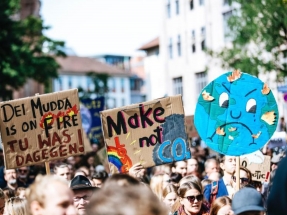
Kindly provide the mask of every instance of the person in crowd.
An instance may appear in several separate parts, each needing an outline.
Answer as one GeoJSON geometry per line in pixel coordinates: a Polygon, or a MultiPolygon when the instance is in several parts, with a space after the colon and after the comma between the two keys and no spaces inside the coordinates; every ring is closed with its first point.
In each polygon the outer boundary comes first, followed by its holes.
{"type": "Polygon", "coordinates": [[[150,187],[151,189],[158,198],[160,199],[162,198],[163,186],[163,175],[165,174],[161,174],[157,175],[153,175],[151,178],[150,183],[150,187]]]}
{"type": "Polygon", "coordinates": [[[92,180],[93,182],[95,187],[97,187],[101,188],[103,184],[106,180],[108,177],[108,173],[105,171],[101,171],[103,172],[98,172],[94,173],[93,177],[92,175],[92,180]]]}
{"type": "Polygon", "coordinates": [[[287,131],[286,126],[285,120],[283,116],[282,118],[281,116],[279,126],[279,131],[282,132],[286,132],[287,131]]]}
{"type": "Polygon", "coordinates": [[[287,167],[286,169],[287,163],[287,157],[284,157],[280,163],[277,170],[275,175],[272,181],[272,186],[269,194],[268,197],[267,203],[268,215],[280,215],[287,214],[287,203],[286,205],[287,199],[287,167]]]}
{"type": "Polygon", "coordinates": [[[163,173],[163,188],[164,188],[170,184],[171,182],[172,184],[171,179],[171,178],[169,174],[163,173]]]}
{"type": "Polygon", "coordinates": [[[141,183],[138,179],[127,174],[115,174],[113,175],[107,179],[102,187],[103,188],[113,187],[117,186],[124,187],[133,186],[137,186],[141,185],[141,183]]]}
{"type": "Polygon", "coordinates": [[[212,181],[219,181],[221,178],[221,174],[218,172],[211,172],[209,175],[208,179],[210,179],[212,181]]]}
{"type": "Polygon", "coordinates": [[[272,171],[278,168],[278,165],[282,158],[282,155],[281,154],[275,155],[277,154],[273,154],[271,161],[271,171],[272,171]]]}
{"type": "Polygon", "coordinates": [[[85,173],[87,172],[82,171],[81,169],[77,169],[75,172],[74,177],[81,175],[87,177],[89,176],[85,173]]]}
{"type": "Polygon", "coordinates": [[[18,187],[15,192],[15,196],[22,198],[26,198],[25,194],[26,192],[26,188],[22,187],[18,187]]]}
{"type": "MultiPolygon", "coordinates": [[[[250,171],[246,168],[242,166],[240,166],[240,189],[248,185],[252,185],[253,181],[252,183],[252,175],[250,171]]],[[[234,181],[233,186],[235,190],[236,183],[236,179],[237,180],[235,175],[232,176],[233,183],[234,181]]]]}
{"type": "Polygon", "coordinates": [[[64,179],[68,181],[72,180],[71,179],[71,172],[69,167],[68,164],[62,163],[57,164],[55,165],[53,170],[55,175],[64,179]]]}
{"type": "Polygon", "coordinates": [[[204,166],[205,166],[205,178],[209,178],[210,176],[210,174],[215,173],[213,172],[218,173],[219,173],[220,169],[219,167],[219,163],[217,159],[213,158],[208,158],[210,159],[207,159],[204,166]]]}
{"type": "Polygon", "coordinates": [[[77,213],[75,208],[73,204],[73,193],[69,188],[67,183],[64,179],[52,176],[53,175],[45,175],[47,176],[38,175],[35,180],[33,184],[26,190],[26,194],[28,209],[31,215],[76,215],[77,213]]]}
{"type": "Polygon", "coordinates": [[[19,197],[13,197],[9,199],[8,199],[5,205],[4,214],[5,215],[28,215],[28,211],[27,206],[26,199],[23,199],[19,197]]]}
{"type": "Polygon", "coordinates": [[[2,189],[0,189],[0,215],[3,215],[5,206],[5,195],[2,189]]]}
{"type": "Polygon", "coordinates": [[[17,179],[20,185],[21,184],[22,184],[21,187],[23,187],[27,188],[34,180],[32,180],[29,176],[30,171],[30,167],[24,166],[25,167],[21,167],[17,169],[18,174],[18,178],[17,179]]]}
{"type": "Polygon", "coordinates": [[[182,177],[186,176],[187,174],[187,162],[185,161],[177,161],[179,162],[174,162],[172,165],[171,171],[174,173],[178,173],[182,175],[182,177]]]}
{"type": "MultiPolygon", "coordinates": [[[[111,184],[107,187],[105,186],[98,191],[97,190],[97,194],[92,197],[90,203],[87,207],[87,215],[142,215],[167,215],[168,212],[165,206],[153,193],[147,186],[139,186],[140,182],[139,184],[134,186],[127,186],[124,188],[115,184],[111,184]]],[[[132,177],[126,174],[127,178],[132,178],[132,177]]]]}
{"type": "Polygon", "coordinates": [[[5,196],[5,200],[8,200],[10,198],[15,197],[16,193],[14,192],[16,191],[11,189],[7,187],[3,189],[4,194],[5,196]]]}
{"type": "Polygon", "coordinates": [[[6,169],[5,167],[4,172],[4,178],[7,183],[7,188],[9,188],[13,190],[15,190],[18,186],[25,187],[25,185],[21,183],[21,182],[17,180],[18,176],[18,174],[16,170],[17,169],[6,169]]]}
{"type": "Polygon", "coordinates": [[[244,187],[237,192],[235,194],[232,201],[232,209],[236,215],[263,215],[266,210],[265,210],[262,196],[261,195],[256,189],[248,187],[244,187]]]}
{"type": "Polygon", "coordinates": [[[206,186],[212,183],[212,180],[208,179],[203,179],[201,182],[201,183],[203,190],[204,190],[206,186]]]}
{"type": "Polygon", "coordinates": [[[91,198],[95,190],[95,187],[93,187],[88,178],[84,176],[80,175],[75,177],[71,180],[70,187],[70,189],[73,191],[74,195],[74,205],[77,211],[77,214],[80,215],[85,215],[86,213],[86,208],[85,208],[90,201],[91,198]]]}
{"type": "Polygon", "coordinates": [[[216,199],[213,203],[210,210],[210,214],[208,215],[234,215],[234,213],[231,206],[231,199],[229,197],[225,196],[224,196],[216,199]]]}
{"type": "Polygon", "coordinates": [[[163,203],[168,207],[170,212],[171,212],[172,208],[172,207],[174,204],[178,196],[177,193],[177,187],[175,187],[175,186],[171,184],[167,186],[163,189],[162,198],[163,203]]]}
{"type": "Polygon", "coordinates": [[[217,198],[223,196],[229,196],[231,199],[235,191],[233,187],[233,183],[232,176],[234,175],[236,168],[236,157],[232,156],[223,156],[220,163],[220,166],[223,172],[223,176],[218,182],[214,181],[213,180],[212,184],[206,186],[204,192],[205,199],[211,203],[217,198]]]}
{"type": "Polygon", "coordinates": [[[195,158],[190,158],[192,159],[188,159],[187,162],[187,175],[194,175],[200,178],[200,175],[198,170],[199,170],[198,160],[195,158]]]}
{"type": "Polygon", "coordinates": [[[174,213],[174,215],[191,215],[189,214],[196,215],[208,215],[209,213],[209,209],[206,203],[203,202],[204,198],[204,197],[202,193],[202,189],[196,183],[190,182],[189,182],[182,184],[178,189],[178,194],[181,205],[174,213]]]}
{"type": "Polygon", "coordinates": [[[169,183],[174,185],[175,186],[179,186],[179,182],[182,178],[182,175],[178,173],[171,173],[170,176],[169,183]]]}

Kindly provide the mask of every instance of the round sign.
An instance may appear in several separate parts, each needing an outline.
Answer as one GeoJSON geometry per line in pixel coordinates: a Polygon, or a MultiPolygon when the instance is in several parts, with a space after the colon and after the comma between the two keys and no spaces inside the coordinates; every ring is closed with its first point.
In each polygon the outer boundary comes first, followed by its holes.
{"type": "Polygon", "coordinates": [[[269,87],[259,79],[248,74],[236,70],[233,72],[229,72],[218,77],[204,88],[199,96],[194,118],[194,123],[200,136],[210,148],[218,152],[226,155],[239,156],[245,154],[251,153],[263,147],[272,136],[277,127],[278,119],[278,108],[273,94],[269,87]]]}

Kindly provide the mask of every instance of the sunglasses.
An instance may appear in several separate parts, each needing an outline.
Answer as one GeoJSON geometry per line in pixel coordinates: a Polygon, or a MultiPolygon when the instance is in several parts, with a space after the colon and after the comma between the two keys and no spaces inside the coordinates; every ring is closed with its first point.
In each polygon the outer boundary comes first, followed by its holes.
{"type": "Polygon", "coordinates": [[[187,196],[183,198],[187,198],[187,200],[191,203],[192,203],[196,200],[195,199],[198,201],[202,201],[203,200],[203,196],[202,194],[195,196],[187,196]]]}
{"type": "Polygon", "coordinates": [[[27,173],[27,170],[23,170],[19,169],[18,171],[22,173],[27,173]]]}
{"type": "MultiPolygon", "coordinates": [[[[249,179],[247,178],[240,178],[240,183],[248,183],[249,181],[249,179]]],[[[233,181],[236,182],[236,177],[234,176],[232,176],[233,181]]]]}

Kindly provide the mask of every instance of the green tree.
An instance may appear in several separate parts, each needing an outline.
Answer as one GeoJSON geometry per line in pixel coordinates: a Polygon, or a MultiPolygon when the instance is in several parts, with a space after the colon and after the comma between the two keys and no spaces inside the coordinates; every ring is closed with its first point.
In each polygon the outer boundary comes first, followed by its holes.
{"type": "Polygon", "coordinates": [[[228,21],[228,25],[231,31],[226,35],[232,39],[231,46],[223,48],[220,52],[213,52],[209,50],[208,53],[212,56],[221,59],[221,66],[226,69],[234,68],[235,69],[239,69],[257,76],[259,72],[267,73],[266,72],[276,71],[278,79],[287,75],[287,70],[286,63],[282,62],[282,57],[286,57],[287,49],[287,0],[230,0],[230,5],[234,5],[238,4],[241,6],[233,8],[232,15],[228,21]]]}
{"type": "Polygon", "coordinates": [[[17,20],[15,17],[20,9],[20,0],[1,0],[0,3],[0,60],[0,99],[7,100],[12,98],[12,92],[18,89],[24,85],[29,77],[43,84],[48,85],[51,79],[57,77],[57,71],[59,67],[53,56],[65,56],[64,52],[62,51],[64,47],[64,42],[60,41],[55,41],[47,37],[43,33],[43,31],[48,29],[40,18],[30,16],[22,20],[17,20]]]}

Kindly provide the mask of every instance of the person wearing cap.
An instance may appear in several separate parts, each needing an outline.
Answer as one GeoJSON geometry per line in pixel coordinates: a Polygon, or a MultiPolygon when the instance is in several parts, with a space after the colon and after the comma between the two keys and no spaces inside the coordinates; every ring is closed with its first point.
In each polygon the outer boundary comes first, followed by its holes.
{"type": "Polygon", "coordinates": [[[245,187],[236,192],[232,200],[232,209],[236,215],[263,215],[265,211],[263,199],[261,195],[256,189],[248,187],[245,187]]]}
{"type": "Polygon", "coordinates": [[[77,214],[80,215],[85,215],[86,213],[86,205],[89,203],[92,196],[96,188],[92,186],[92,185],[89,179],[86,177],[82,175],[77,175],[79,176],[74,177],[71,182],[70,184],[70,188],[74,193],[74,205],[77,211],[77,214]]]}

